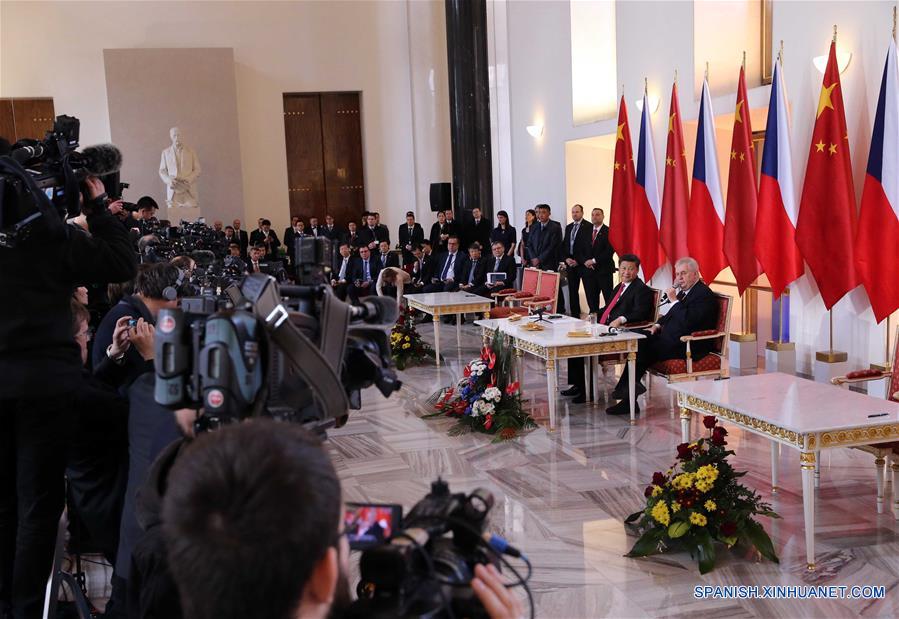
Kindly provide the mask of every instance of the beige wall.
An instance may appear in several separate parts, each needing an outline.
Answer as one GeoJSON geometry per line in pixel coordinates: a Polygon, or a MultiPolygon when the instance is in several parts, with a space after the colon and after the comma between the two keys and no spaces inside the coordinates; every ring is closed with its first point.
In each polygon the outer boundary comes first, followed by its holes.
{"type": "Polygon", "coordinates": [[[133,202],[143,195],[151,195],[160,205],[160,218],[166,217],[165,187],[158,173],[162,150],[170,146],[169,129],[178,125],[186,143],[197,152],[201,168],[198,184],[199,203],[202,215],[210,222],[218,219],[230,222],[243,208],[243,198],[233,51],[229,48],[207,49],[104,49],[109,118],[112,140],[125,154],[121,178],[131,184],[126,197],[133,202]]]}
{"type": "Polygon", "coordinates": [[[230,47],[234,52],[245,218],[251,221],[266,215],[281,229],[288,224],[288,201],[282,99],[283,92],[362,91],[366,199],[370,209],[379,210],[394,234],[407,209],[429,219],[425,187],[431,176],[450,179],[448,114],[440,113],[440,100],[448,100],[445,63],[446,45],[442,2],[416,3],[413,11],[405,1],[287,2],[4,2],[0,3],[0,90],[3,96],[53,96],[57,112],[81,117],[83,145],[110,140],[110,125],[103,61],[103,49],[148,48],[230,47]],[[425,96],[415,97],[410,87],[413,78],[429,87],[425,96]],[[430,117],[416,105],[435,105],[438,113],[430,117]],[[430,61],[434,74],[421,65],[430,61]],[[413,127],[412,116],[423,121],[413,127]],[[410,31],[414,33],[414,46],[410,45],[410,31]]]}

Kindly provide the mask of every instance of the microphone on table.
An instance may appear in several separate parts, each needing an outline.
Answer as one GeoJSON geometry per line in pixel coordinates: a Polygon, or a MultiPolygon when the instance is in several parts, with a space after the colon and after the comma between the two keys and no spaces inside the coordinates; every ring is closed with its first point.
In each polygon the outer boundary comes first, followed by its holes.
{"type": "MultiPolygon", "coordinates": [[[[665,295],[662,300],[659,304],[658,306],[660,307],[669,303],[671,303],[670,299],[665,295]]],[[[672,284],[672,288],[677,291],[681,290],[680,289],[680,285],[676,282],[672,284]]]]}

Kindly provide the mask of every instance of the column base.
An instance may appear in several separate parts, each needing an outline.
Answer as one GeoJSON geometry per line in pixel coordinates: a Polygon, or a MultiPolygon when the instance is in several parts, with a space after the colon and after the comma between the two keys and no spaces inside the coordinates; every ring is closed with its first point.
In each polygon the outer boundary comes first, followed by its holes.
{"type": "Polygon", "coordinates": [[[758,367],[757,346],[757,339],[755,334],[739,334],[731,333],[729,340],[729,358],[730,366],[739,369],[754,369],[758,367]]]}
{"type": "Polygon", "coordinates": [[[832,378],[845,375],[849,371],[849,367],[846,353],[842,353],[838,351],[824,351],[816,353],[813,373],[815,381],[830,384],[832,378]]]}
{"type": "Polygon", "coordinates": [[[796,355],[795,344],[791,342],[782,342],[768,341],[766,345],[765,356],[765,366],[766,372],[779,372],[789,374],[795,374],[796,366],[796,355]]]}

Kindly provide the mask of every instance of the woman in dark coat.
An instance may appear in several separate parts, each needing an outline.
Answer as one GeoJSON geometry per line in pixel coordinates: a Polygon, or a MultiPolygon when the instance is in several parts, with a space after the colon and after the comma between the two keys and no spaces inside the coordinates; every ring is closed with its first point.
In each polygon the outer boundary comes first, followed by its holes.
{"type": "Polygon", "coordinates": [[[516,242],[517,236],[515,228],[510,225],[507,212],[501,210],[497,214],[498,225],[492,230],[490,238],[491,244],[495,242],[502,242],[505,248],[506,255],[513,256],[516,248],[516,242]]]}
{"type": "Polygon", "coordinates": [[[518,253],[522,260],[522,264],[527,265],[529,264],[526,253],[528,238],[532,226],[536,221],[536,213],[534,209],[527,209],[525,216],[525,227],[522,229],[521,238],[519,245],[518,253]]]}

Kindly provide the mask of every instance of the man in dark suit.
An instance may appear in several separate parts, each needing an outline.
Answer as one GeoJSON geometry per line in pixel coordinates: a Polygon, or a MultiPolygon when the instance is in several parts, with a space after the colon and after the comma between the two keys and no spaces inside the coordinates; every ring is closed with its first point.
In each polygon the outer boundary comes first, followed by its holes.
{"type": "Polygon", "coordinates": [[[424,239],[424,234],[421,225],[415,222],[414,212],[410,211],[406,213],[406,224],[399,227],[398,234],[398,242],[402,250],[403,262],[404,266],[415,262],[415,258],[412,251],[413,247],[420,244],[424,239]]]}
{"type": "Polygon", "coordinates": [[[372,257],[371,253],[367,246],[363,246],[359,248],[359,255],[355,261],[351,279],[352,285],[348,287],[348,293],[350,298],[355,302],[361,297],[375,294],[375,285],[380,269],[380,264],[378,260],[372,257]]]}
{"type": "Polygon", "coordinates": [[[585,294],[587,299],[590,312],[600,315],[600,306],[599,295],[602,294],[605,305],[610,303],[613,293],[612,285],[614,268],[613,257],[614,251],[609,241],[609,228],[603,224],[604,218],[604,211],[600,208],[594,208],[591,213],[592,225],[589,232],[589,248],[588,257],[582,264],[580,268],[580,276],[584,283],[585,294]]]}
{"type": "Polygon", "coordinates": [[[449,292],[456,291],[462,278],[462,272],[467,259],[459,249],[459,238],[451,235],[447,242],[448,251],[439,258],[430,283],[425,286],[423,292],[427,293],[438,292],[449,292]]]}
{"type": "Polygon", "coordinates": [[[348,229],[343,238],[349,245],[353,253],[357,252],[360,246],[366,245],[358,232],[356,223],[351,220],[348,224],[348,229]]]}
{"type": "Polygon", "coordinates": [[[380,222],[380,216],[379,212],[371,212],[375,219],[375,224],[376,236],[379,242],[385,240],[390,241],[390,235],[387,226],[380,222]]]}
{"type": "Polygon", "coordinates": [[[339,246],[338,254],[335,257],[333,262],[330,282],[336,296],[342,300],[346,300],[348,285],[353,281],[354,259],[350,251],[350,247],[346,242],[342,242],[339,246]]]}
{"type": "MultiPolygon", "coordinates": [[[[640,264],[639,258],[632,254],[625,254],[619,258],[619,273],[621,282],[615,289],[615,293],[608,304],[597,312],[598,322],[607,326],[619,328],[629,323],[636,324],[652,320],[655,312],[653,291],[638,276],[640,264]]],[[[568,362],[568,377],[572,387],[561,393],[566,396],[575,396],[574,403],[582,403],[586,401],[586,396],[583,358],[571,358],[568,362]]]]}
{"type": "Polygon", "coordinates": [[[377,257],[379,264],[379,271],[387,267],[399,267],[399,261],[397,255],[390,250],[390,246],[388,241],[381,241],[379,244],[379,253],[377,257]]]}
{"type": "Polygon", "coordinates": [[[290,243],[288,242],[288,238],[291,231],[296,231],[300,220],[299,216],[292,216],[290,225],[284,231],[282,238],[286,247],[288,248],[288,254],[290,254],[290,243]]]}
{"type": "Polygon", "coordinates": [[[501,272],[505,274],[505,278],[491,284],[486,282],[482,285],[471,290],[472,293],[489,298],[493,292],[501,290],[505,288],[514,287],[517,273],[517,266],[513,257],[505,254],[505,245],[499,241],[495,241],[492,246],[492,256],[484,260],[486,264],[486,274],[501,272]]]}
{"type": "Polygon", "coordinates": [[[292,217],[292,226],[285,229],[284,236],[284,244],[292,266],[296,266],[295,247],[294,240],[306,235],[299,217],[292,217]]]}
{"type": "Polygon", "coordinates": [[[429,240],[423,240],[421,244],[413,247],[413,251],[414,261],[412,267],[412,286],[419,290],[429,283],[436,267],[436,258],[432,252],[432,247],[429,240]]]}
{"type": "Polygon", "coordinates": [[[329,214],[325,216],[325,224],[322,228],[321,234],[332,241],[332,243],[337,243],[343,238],[345,231],[334,223],[334,217],[329,214]]]}
{"type": "Polygon", "coordinates": [[[278,260],[278,248],[281,244],[275,232],[271,230],[271,222],[263,218],[260,230],[254,230],[250,237],[250,244],[254,246],[261,244],[265,247],[266,255],[267,260],[278,260]]]}
{"type": "Polygon", "coordinates": [[[241,229],[241,219],[235,219],[232,223],[236,236],[238,237],[241,250],[241,255],[245,261],[248,257],[249,237],[247,232],[241,229]]]}
{"type": "MultiPolygon", "coordinates": [[[[581,267],[589,257],[590,246],[589,242],[590,234],[590,225],[583,219],[583,208],[580,204],[576,204],[571,208],[572,222],[566,226],[561,250],[566,269],[566,277],[568,282],[570,315],[575,318],[581,318],[581,311],[579,294],[581,279],[581,267]]],[[[559,293],[560,297],[562,292],[560,287],[559,293]]]]}
{"type": "Polygon", "coordinates": [[[459,289],[466,292],[471,292],[481,287],[486,283],[487,263],[488,261],[481,256],[482,251],[480,243],[476,241],[471,244],[468,251],[470,257],[463,267],[461,279],[459,283],[459,289]]]}
{"type": "Polygon", "coordinates": [[[536,207],[538,221],[534,224],[528,238],[528,251],[527,255],[530,266],[539,268],[543,270],[557,271],[559,263],[559,250],[563,237],[561,225],[557,222],[550,219],[551,209],[548,204],[541,204],[536,207]]]}
{"type": "Polygon", "coordinates": [[[389,242],[389,235],[385,235],[386,228],[382,229],[376,225],[376,216],[370,213],[366,218],[367,222],[366,226],[359,231],[359,242],[360,246],[365,245],[374,253],[378,251],[378,246],[381,241],[385,240],[389,242]]]}
{"type": "Polygon", "coordinates": [[[324,228],[320,225],[317,217],[310,217],[309,222],[309,227],[306,231],[306,234],[313,237],[324,236],[324,228]]]}
{"type": "Polygon", "coordinates": [[[475,242],[479,243],[483,249],[490,246],[490,234],[492,230],[492,226],[490,222],[482,216],[482,210],[478,207],[474,207],[471,211],[471,216],[469,221],[465,225],[463,233],[463,242],[466,248],[470,247],[475,242]]]}
{"type": "MultiPolygon", "coordinates": [[[[676,262],[674,286],[666,290],[666,298],[671,304],[667,313],[648,330],[648,338],[640,341],[636,364],[637,393],[644,393],[645,389],[640,382],[647,369],[654,363],[670,359],[685,358],[687,345],[679,339],[694,332],[717,328],[719,309],[718,299],[708,286],[700,280],[698,263],[692,258],[686,257],[676,262]]],[[[630,413],[627,399],[628,385],[628,374],[626,369],[612,395],[621,402],[605,410],[608,414],[621,415],[630,413]]],[[[713,340],[703,340],[691,344],[691,352],[694,359],[699,360],[713,349],[713,340]]]]}

